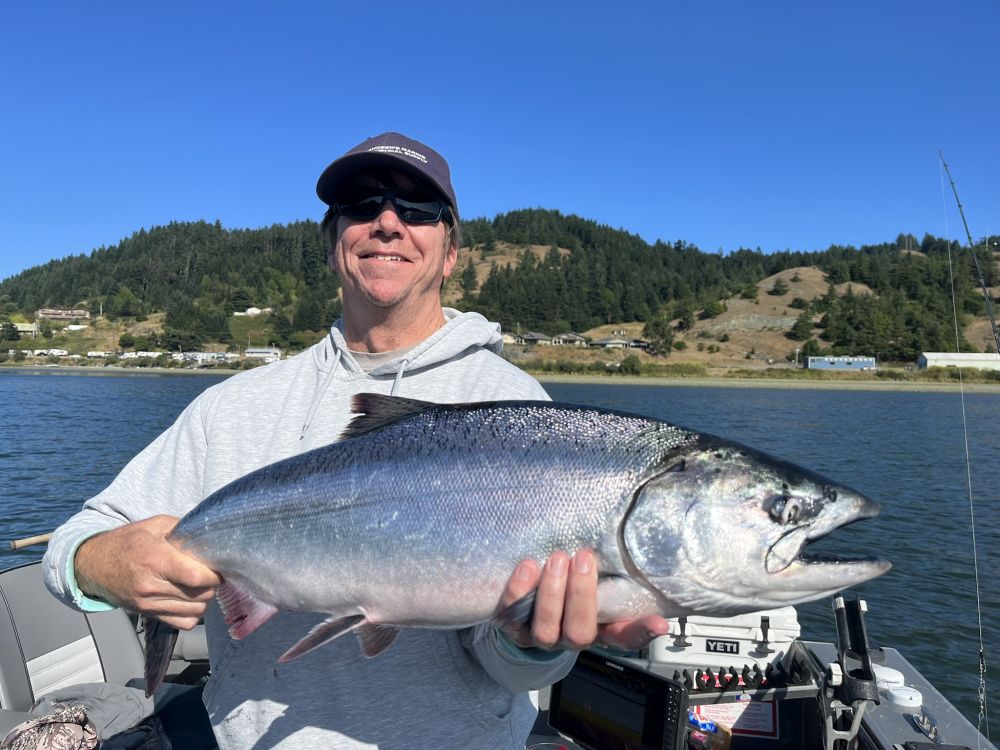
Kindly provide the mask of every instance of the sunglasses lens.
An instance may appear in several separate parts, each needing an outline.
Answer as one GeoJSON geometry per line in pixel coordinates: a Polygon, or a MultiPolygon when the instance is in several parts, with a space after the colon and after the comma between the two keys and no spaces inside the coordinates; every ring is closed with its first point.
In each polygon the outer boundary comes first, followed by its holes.
{"type": "Polygon", "coordinates": [[[386,193],[376,188],[354,188],[341,195],[338,202],[340,213],[351,220],[369,220],[375,217],[380,212],[386,197],[386,193]]]}
{"type": "Polygon", "coordinates": [[[443,202],[426,193],[411,191],[388,191],[375,187],[356,187],[344,192],[338,199],[339,212],[348,219],[366,221],[372,219],[380,213],[387,199],[391,199],[400,218],[407,224],[432,224],[440,221],[447,207],[443,202]]]}
{"type": "Polygon", "coordinates": [[[444,203],[425,194],[406,191],[400,191],[395,194],[395,205],[401,218],[408,223],[435,223],[440,220],[444,203]]]}

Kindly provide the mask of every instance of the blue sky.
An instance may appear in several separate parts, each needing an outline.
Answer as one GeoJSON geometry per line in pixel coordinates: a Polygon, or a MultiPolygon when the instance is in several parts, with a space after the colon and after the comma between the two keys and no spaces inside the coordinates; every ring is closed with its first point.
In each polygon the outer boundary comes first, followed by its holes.
{"type": "Polygon", "coordinates": [[[997,0],[786,2],[471,2],[407,3],[277,2],[66,3],[43,1],[6,6],[0,30],[0,79],[4,103],[0,123],[0,279],[45,261],[115,243],[139,229],[178,220],[219,220],[226,227],[258,227],[322,215],[314,182],[327,163],[367,136],[398,129],[439,149],[450,161],[463,215],[470,218],[526,207],[554,208],[639,234],[649,241],[682,239],[710,252],[746,247],[811,250],[892,240],[900,231],[964,238],[950,195],[943,201],[938,149],[946,153],[975,237],[1000,231],[1000,4],[997,0]]]}

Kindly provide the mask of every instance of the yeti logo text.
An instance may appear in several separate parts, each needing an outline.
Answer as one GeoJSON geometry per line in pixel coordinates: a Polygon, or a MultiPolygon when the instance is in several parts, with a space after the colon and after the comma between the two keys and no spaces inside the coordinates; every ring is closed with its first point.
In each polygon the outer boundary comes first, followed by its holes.
{"type": "Polygon", "coordinates": [[[739,654],[739,642],[737,641],[706,639],[705,644],[707,653],[739,654]]]}

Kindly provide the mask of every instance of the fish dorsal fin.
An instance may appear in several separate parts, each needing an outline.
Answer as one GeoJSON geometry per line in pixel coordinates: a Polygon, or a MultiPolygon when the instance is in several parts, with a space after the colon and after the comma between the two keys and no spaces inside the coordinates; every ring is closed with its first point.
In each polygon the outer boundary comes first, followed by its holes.
{"type": "Polygon", "coordinates": [[[367,658],[374,658],[390,647],[398,636],[401,628],[389,625],[364,625],[354,630],[360,642],[363,655],[367,658]]]}
{"type": "Polygon", "coordinates": [[[363,624],[365,619],[361,613],[342,617],[332,616],[323,621],[311,629],[308,634],[298,641],[278,658],[278,663],[286,663],[315,649],[353,629],[363,624]]]}
{"type": "Polygon", "coordinates": [[[342,434],[341,438],[355,437],[396,422],[440,405],[425,401],[373,393],[359,393],[352,398],[352,410],[356,414],[342,434]]]}
{"type": "Polygon", "coordinates": [[[272,605],[259,599],[252,594],[231,582],[226,581],[219,588],[216,593],[219,604],[229,628],[229,633],[232,638],[238,640],[245,638],[270,619],[278,610],[272,605]]]}

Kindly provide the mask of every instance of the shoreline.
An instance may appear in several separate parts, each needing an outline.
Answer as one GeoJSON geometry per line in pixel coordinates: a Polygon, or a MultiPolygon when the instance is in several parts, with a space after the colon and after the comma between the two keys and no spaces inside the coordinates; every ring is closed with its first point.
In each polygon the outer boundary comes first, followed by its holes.
{"type": "Polygon", "coordinates": [[[561,374],[529,373],[542,383],[611,383],[625,385],[738,388],[765,388],[795,390],[857,390],[919,392],[959,392],[1000,393],[1000,384],[941,382],[887,381],[807,380],[795,378],[754,377],[683,377],[561,374]]]}
{"type": "MultiPolygon", "coordinates": [[[[794,390],[856,390],[918,392],[955,392],[1000,393],[1000,383],[978,383],[899,381],[785,378],[774,377],[718,376],[680,376],[676,377],[585,374],[529,373],[542,383],[593,384],[635,386],[658,386],[725,388],[764,388],[794,390]]],[[[245,370],[231,369],[142,368],[111,366],[94,367],[78,366],[13,365],[0,365],[0,373],[8,372],[29,375],[59,375],[148,377],[163,376],[205,376],[228,377],[245,370]]]]}
{"type": "Polygon", "coordinates": [[[198,369],[147,367],[124,367],[112,365],[96,367],[90,366],[61,365],[53,367],[45,365],[15,365],[5,364],[0,366],[0,373],[11,372],[32,375],[68,375],[101,376],[188,376],[221,375],[230,376],[243,371],[238,369],[198,369]]]}

